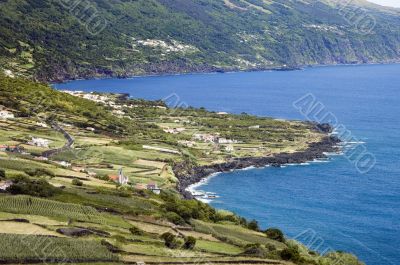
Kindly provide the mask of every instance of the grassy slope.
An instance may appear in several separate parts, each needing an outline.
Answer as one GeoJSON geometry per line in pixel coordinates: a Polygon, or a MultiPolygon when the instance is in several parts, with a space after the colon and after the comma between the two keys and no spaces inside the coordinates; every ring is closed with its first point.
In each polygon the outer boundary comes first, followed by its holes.
{"type": "MultiPolygon", "coordinates": [[[[196,121],[204,132],[211,133],[217,131],[244,141],[250,137],[253,146],[272,145],[276,140],[290,148],[292,141],[282,142],[289,135],[297,143],[311,140],[305,136],[310,134],[314,140],[318,139],[318,133],[313,133],[308,125],[247,116],[219,115],[201,110],[183,110],[179,117],[175,111],[153,106],[161,102],[132,101],[140,107],[126,110],[126,115],[130,117],[129,122],[112,114],[108,107],[52,90],[46,86],[21,79],[6,78],[0,74],[0,101],[18,116],[15,120],[0,121],[1,144],[24,144],[31,134],[46,138],[50,136],[62,142],[62,137],[57,133],[51,134],[52,129],[38,126],[39,116],[53,119],[60,123],[68,123],[67,131],[77,140],[74,149],[59,156],[69,161],[75,166],[85,167],[86,171],[78,172],[69,167],[64,167],[56,163],[57,157],[47,161],[36,161],[37,154],[24,155],[0,151],[0,168],[4,169],[9,179],[22,175],[32,180],[44,179],[56,186],[62,188],[49,198],[36,198],[24,195],[0,194],[0,243],[8,248],[0,248],[0,261],[6,263],[38,262],[44,260],[48,263],[65,261],[72,262],[95,262],[126,261],[169,262],[177,264],[181,261],[230,264],[234,263],[259,264],[291,264],[281,259],[280,252],[289,245],[268,238],[263,233],[250,230],[244,220],[228,212],[219,212],[200,202],[179,200],[174,190],[175,181],[171,172],[160,172],[177,161],[187,159],[193,163],[207,163],[198,149],[180,146],[181,156],[141,149],[141,144],[151,144],[177,149],[177,139],[187,139],[188,134],[170,136],[158,128],[177,119],[196,121]],[[165,190],[161,196],[127,187],[122,188],[104,179],[102,174],[115,173],[122,166],[132,183],[147,183],[151,180],[158,182],[165,190]],[[181,242],[188,236],[194,236],[198,242],[193,250],[167,249],[159,236],[167,231],[176,235],[181,242]],[[84,229],[89,235],[79,238],[58,233],[60,228],[84,229]],[[248,244],[258,244],[263,254],[244,254],[248,244]],[[245,129],[253,123],[260,124],[262,129],[256,134],[252,129],[245,129]],[[96,126],[96,134],[80,126],[87,123],[96,126]],[[83,181],[82,187],[71,184],[74,177],[83,181]],[[180,218],[179,225],[172,224],[171,213],[180,218]],[[221,128],[228,122],[232,122],[232,130],[225,131],[221,128]],[[111,130],[106,124],[111,121],[119,130],[111,130]],[[262,135],[274,135],[265,144],[262,135]],[[84,114],[89,110],[97,114],[89,116],[84,114]],[[130,229],[139,227],[139,232],[131,233],[130,229]],[[89,176],[88,172],[97,172],[97,177],[89,176]],[[29,251],[20,250],[30,245],[29,251]],[[43,105],[36,102],[48,102],[43,105]],[[50,106],[51,111],[43,106],[50,106]]],[[[350,260],[348,264],[360,265],[356,258],[342,254],[327,256],[311,255],[300,246],[302,260],[296,260],[296,264],[334,264],[343,256],[350,260]]],[[[229,155],[215,149],[214,159],[226,159],[229,155]]],[[[188,126],[183,121],[176,126],[188,126]]],[[[238,151],[237,155],[247,155],[238,151]]]]}
{"type": "MultiPolygon", "coordinates": [[[[86,1],[99,12],[100,17],[109,21],[106,29],[97,35],[88,34],[84,23],[80,23],[73,12],[79,13],[85,7],[79,6],[72,11],[64,7],[59,2],[50,0],[9,0],[0,2],[0,66],[25,75],[33,75],[42,80],[50,80],[101,75],[129,75],[151,73],[206,71],[218,69],[244,69],[319,64],[382,62],[399,59],[399,12],[388,9],[379,9],[375,6],[351,2],[364,7],[356,12],[357,17],[352,19],[357,21],[368,16],[373,16],[377,23],[371,34],[360,34],[356,23],[349,22],[329,1],[289,1],[281,0],[267,1],[255,0],[249,1],[229,0],[233,4],[245,8],[241,9],[229,7],[221,0],[146,0],[130,1],[116,0],[112,1],[98,0],[86,1]],[[186,45],[191,45],[194,49],[168,53],[165,48],[140,45],[138,41],[148,39],[161,40],[174,47],[173,40],[186,45]]],[[[355,6],[348,6],[347,9],[354,10],[355,6]]]]}

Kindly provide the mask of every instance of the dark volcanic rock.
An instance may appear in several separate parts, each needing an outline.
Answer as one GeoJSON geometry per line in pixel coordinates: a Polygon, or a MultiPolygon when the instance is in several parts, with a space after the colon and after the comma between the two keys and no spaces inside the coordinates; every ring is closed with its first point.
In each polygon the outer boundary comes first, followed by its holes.
{"type": "MultiPolygon", "coordinates": [[[[326,136],[323,140],[317,143],[310,144],[307,150],[293,153],[282,153],[267,157],[252,157],[236,159],[220,164],[216,164],[208,166],[196,167],[190,167],[188,164],[184,163],[179,164],[174,167],[174,171],[180,182],[178,188],[179,192],[187,199],[192,199],[193,197],[190,193],[186,191],[187,187],[200,181],[213,173],[222,172],[228,172],[233,170],[242,169],[252,166],[259,167],[263,167],[268,165],[278,167],[291,163],[303,163],[317,159],[327,158],[326,157],[325,153],[338,151],[337,145],[340,141],[337,137],[331,136],[326,136]]],[[[332,130],[331,126],[321,125],[324,130],[330,131],[332,130]]]]}

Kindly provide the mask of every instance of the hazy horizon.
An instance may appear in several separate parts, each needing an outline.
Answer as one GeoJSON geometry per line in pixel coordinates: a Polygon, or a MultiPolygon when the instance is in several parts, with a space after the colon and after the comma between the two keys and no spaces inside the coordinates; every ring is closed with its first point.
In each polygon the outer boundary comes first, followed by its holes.
{"type": "Polygon", "coordinates": [[[371,2],[384,6],[399,7],[400,9],[400,1],[398,0],[369,0],[367,1],[371,2]]]}

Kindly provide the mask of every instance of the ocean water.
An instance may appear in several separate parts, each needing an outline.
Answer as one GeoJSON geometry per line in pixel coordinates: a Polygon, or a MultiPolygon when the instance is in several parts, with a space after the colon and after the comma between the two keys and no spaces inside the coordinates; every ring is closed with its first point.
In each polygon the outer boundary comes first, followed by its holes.
{"type": "Polygon", "coordinates": [[[334,116],[338,124],[346,128],[376,160],[374,167],[366,173],[362,172],[344,156],[331,156],[329,161],[275,168],[252,169],[220,174],[210,179],[198,189],[217,193],[220,197],[210,202],[214,207],[230,210],[248,218],[259,220],[261,227],[279,227],[290,237],[294,237],[322,252],[331,249],[336,249],[354,253],[369,265],[400,264],[400,80],[400,65],[369,65],[365,66],[344,66],[309,68],[301,71],[281,72],[263,72],[216,74],[197,74],[176,76],[144,77],[123,80],[115,79],[76,81],[55,85],[59,89],[129,93],[134,97],[149,99],[165,99],[172,105],[204,107],[211,110],[238,113],[245,112],[258,115],[287,119],[307,119],[292,103],[309,94],[323,105],[324,111],[334,116]]]}

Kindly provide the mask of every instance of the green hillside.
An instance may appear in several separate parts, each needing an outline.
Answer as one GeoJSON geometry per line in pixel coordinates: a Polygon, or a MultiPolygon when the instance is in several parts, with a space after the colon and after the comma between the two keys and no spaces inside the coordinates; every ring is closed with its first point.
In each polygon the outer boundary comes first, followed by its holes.
{"type": "Polygon", "coordinates": [[[354,255],[334,251],[318,253],[287,237],[277,228],[261,229],[256,221],[247,220],[230,212],[217,210],[198,200],[183,200],[177,190],[182,180],[175,172],[176,165],[210,165],[227,161],[233,156],[237,158],[262,157],[279,153],[300,151],[324,139],[326,134],[316,130],[312,124],[298,121],[284,121],[245,115],[220,114],[202,109],[168,109],[163,102],[137,100],[114,94],[71,94],[54,90],[48,86],[24,79],[6,77],[0,72],[0,109],[12,115],[0,120],[0,186],[10,185],[0,192],[0,264],[105,264],[161,264],[180,265],[184,264],[313,265],[364,265],[354,255]],[[215,144],[195,138],[197,134],[238,139],[230,144],[215,144]],[[67,140],[66,133],[73,139],[73,144],[49,157],[42,155],[63,146],[67,140]],[[113,177],[122,169],[128,183],[117,183],[113,177]],[[33,138],[49,141],[49,146],[32,144],[33,138]],[[156,185],[162,190],[158,194],[146,184],[156,185]],[[64,129],[64,133],[54,126],[55,122],[64,129]]]}
{"type": "Polygon", "coordinates": [[[334,4],[330,1],[305,0],[301,1],[273,0],[114,0],[63,1],[46,0],[0,0],[0,66],[17,74],[32,76],[44,81],[96,76],[123,76],[143,74],[199,71],[262,69],[321,64],[385,62],[398,61],[400,54],[400,18],[398,10],[380,8],[362,1],[351,1],[351,5],[334,4]]]}

